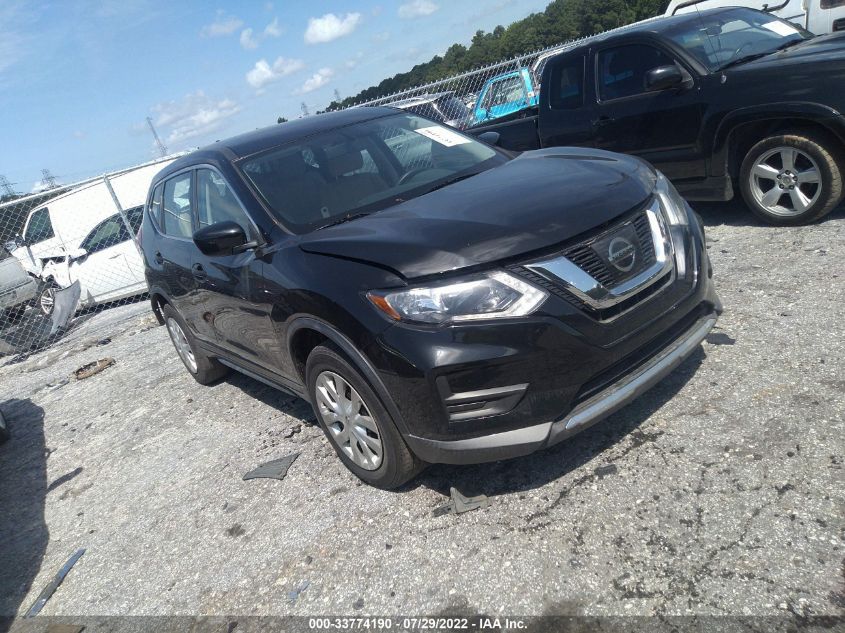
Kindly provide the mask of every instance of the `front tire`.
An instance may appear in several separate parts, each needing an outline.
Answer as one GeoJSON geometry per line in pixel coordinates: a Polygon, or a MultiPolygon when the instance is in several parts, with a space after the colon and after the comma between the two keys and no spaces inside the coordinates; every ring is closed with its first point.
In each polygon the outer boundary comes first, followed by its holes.
{"type": "Polygon", "coordinates": [[[841,151],[833,140],[822,134],[802,132],[789,132],[767,138],[754,145],[747,154],[742,164],[740,175],[740,186],[743,197],[753,213],[768,223],[783,226],[807,224],[820,219],[836,207],[843,197],[843,171],[845,163],[837,162],[841,155],[841,151]]]}
{"type": "Polygon", "coordinates": [[[37,299],[37,306],[39,310],[44,317],[48,317],[52,315],[55,307],[55,295],[61,288],[54,280],[50,279],[43,283],[37,299]]]}
{"type": "Polygon", "coordinates": [[[411,453],[392,418],[368,382],[334,346],[320,345],[313,349],[306,362],[306,383],[317,418],[327,438],[346,467],[364,482],[381,489],[394,489],[408,481],[423,469],[424,464],[411,453]]]}
{"type": "Polygon", "coordinates": [[[182,318],[175,309],[168,305],[164,305],[162,312],[167,330],[176,351],[188,371],[197,382],[203,385],[209,385],[221,379],[229,373],[229,369],[214,358],[210,357],[202,351],[197,342],[182,318]]]}

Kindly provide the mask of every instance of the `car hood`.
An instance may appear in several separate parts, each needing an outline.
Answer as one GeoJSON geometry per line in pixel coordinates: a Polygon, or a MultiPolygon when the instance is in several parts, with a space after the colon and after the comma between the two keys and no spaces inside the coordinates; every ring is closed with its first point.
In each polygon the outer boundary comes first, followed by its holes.
{"type": "Polygon", "coordinates": [[[764,69],[780,70],[782,72],[790,66],[801,65],[801,72],[823,74],[829,72],[831,65],[845,70],[845,31],[811,38],[785,49],[748,62],[735,67],[735,71],[739,74],[758,71],[764,69]]]}
{"type": "Polygon", "coordinates": [[[358,260],[390,269],[406,279],[439,274],[464,268],[488,264],[552,246],[605,223],[645,201],[653,191],[654,172],[647,164],[635,158],[594,150],[571,148],[554,148],[525,153],[503,165],[467,179],[365,217],[303,236],[300,247],[307,252],[358,260]]]}

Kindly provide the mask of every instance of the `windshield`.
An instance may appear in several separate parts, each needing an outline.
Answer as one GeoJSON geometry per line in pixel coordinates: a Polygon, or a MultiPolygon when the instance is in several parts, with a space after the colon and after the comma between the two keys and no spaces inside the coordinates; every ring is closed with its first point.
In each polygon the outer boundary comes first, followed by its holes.
{"type": "Polygon", "coordinates": [[[663,34],[684,48],[711,70],[715,71],[747,58],[756,57],[773,52],[785,46],[810,38],[812,34],[802,28],[766,13],[744,8],[736,8],[717,12],[699,15],[698,19],[684,22],[662,32],[663,34]]]}
{"type": "Polygon", "coordinates": [[[450,128],[410,114],[402,113],[328,131],[270,151],[244,162],[241,169],[280,220],[294,232],[304,233],[358,214],[372,212],[423,195],[456,178],[474,174],[506,162],[506,158],[487,146],[450,128]]]}

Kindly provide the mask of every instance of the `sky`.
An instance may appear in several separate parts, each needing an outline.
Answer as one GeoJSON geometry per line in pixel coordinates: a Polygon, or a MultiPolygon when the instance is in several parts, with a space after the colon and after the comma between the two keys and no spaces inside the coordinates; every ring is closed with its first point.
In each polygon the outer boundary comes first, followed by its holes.
{"type": "Polygon", "coordinates": [[[498,24],[506,25],[544,8],[549,0],[341,0],[226,2],[182,0],[0,0],[0,171],[18,192],[28,192],[41,183],[41,170],[47,167],[60,183],[68,183],[156,158],[157,152],[145,118],[150,117],[169,151],[189,149],[274,123],[280,115],[290,119],[300,115],[303,101],[312,113],[332,102],[335,89],[344,98],[445,51],[455,41],[468,45],[477,30],[491,31],[498,24]]]}

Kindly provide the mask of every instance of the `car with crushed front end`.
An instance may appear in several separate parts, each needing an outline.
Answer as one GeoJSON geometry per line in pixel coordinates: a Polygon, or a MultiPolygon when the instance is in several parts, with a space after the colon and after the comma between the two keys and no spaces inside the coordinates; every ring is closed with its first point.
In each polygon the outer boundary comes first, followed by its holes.
{"type": "Polygon", "coordinates": [[[427,463],[475,463],[524,455],[557,443],[622,407],[658,382],[698,348],[721,312],[699,218],[660,173],[638,158],[589,149],[557,148],[512,155],[438,123],[393,108],[360,108],[313,116],[218,142],[173,162],[152,180],[140,237],[153,309],[190,374],[202,384],[220,380],[231,368],[311,401],[320,425],[343,463],[366,483],[392,489],[411,479],[427,463]],[[419,162],[419,139],[427,143],[427,162],[419,162]],[[410,164],[401,148],[415,146],[410,164]]]}

